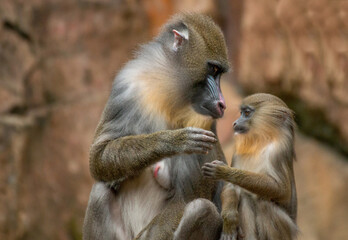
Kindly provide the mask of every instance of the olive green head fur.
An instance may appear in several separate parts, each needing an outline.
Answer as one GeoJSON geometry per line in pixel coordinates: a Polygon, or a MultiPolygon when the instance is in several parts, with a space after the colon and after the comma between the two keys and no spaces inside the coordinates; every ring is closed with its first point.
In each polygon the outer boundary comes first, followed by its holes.
{"type": "Polygon", "coordinates": [[[228,71],[229,67],[226,45],[221,29],[215,24],[211,18],[201,14],[193,13],[182,13],[174,16],[162,29],[157,37],[151,42],[143,46],[138,55],[138,63],[140,60],[143,69],[137,77],[144,85],[141,91],[141,95],[146,108],[151,112],[161,113],[172,128],[192,126],[210,129],[213,122],[212,116],[203,115],[194,110],[192,102],[198,85],[206,83],[212,65],[218,66],[220,75],[228,71]]]}
{"type": "Polygon", "coordinates": [[[223,34],[220,28],[213,21],[210,17],[201,14],[193,13],[182,13],[174,16],[163,28],[157,39],[160,42],[164,44],[167,54],[173,54],[172,47],[174,39],[173,36],[173,29],[186,33],[188,38],[182,43],[181,49],[174,53],[175,57],[171,59],[173,60],[172,64],[176,65],[185,66],[182,70],[191,77],[188,81],[200,81],[206,73],[204,68],[209,60],[210,61],[220,64],[224,72],[228,71],[229,67],[227,54],[227,50],[223,34]]]}

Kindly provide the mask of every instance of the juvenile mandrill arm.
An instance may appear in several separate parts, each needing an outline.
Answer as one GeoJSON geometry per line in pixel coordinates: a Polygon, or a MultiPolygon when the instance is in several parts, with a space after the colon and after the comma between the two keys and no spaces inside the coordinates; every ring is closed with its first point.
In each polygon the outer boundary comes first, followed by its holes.
{"type": "Polygon", "coordinates": [[[137,175],[143,169],[163,158],[178,154],[206,154],[215,144],[217,140],[214,133],[202,129],[192,127],[175,130],[167,130],[145,135],[138,135],[122,137],[114,140],[94,143],[90,151],[90,169],[93,177],[100,181],[116,181],[120,182],[129,177],[137,175]]]}
{"type": "Polygon", "coordinates": [[[270,176],[265,174],[257,173],[252,172],[230,167],[219,161],[212,161],[214,162],[204,164],[202,168],[203,173],[206,177],[211,178],[218,180],[221,179],[239,186],[249,191],[258,195],[263,198],[278,201],[286,199],[289,193],[289,186],[285,183],[276,180],[270,176]]]}

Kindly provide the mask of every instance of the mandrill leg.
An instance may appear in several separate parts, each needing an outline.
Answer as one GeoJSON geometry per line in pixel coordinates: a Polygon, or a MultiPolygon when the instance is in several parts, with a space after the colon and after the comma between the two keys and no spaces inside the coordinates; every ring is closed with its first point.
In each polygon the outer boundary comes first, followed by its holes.
{"type": "Polygon", "coordinates": [[[184,214],[182,218],[178,227],[174,233],[174,240],[186,239],[199,240],[207,240],[218,239],[221,233],[222,227],[222,219],[215,206],[212,202],[206,199],[197,199],[187,204],[185,209],[184,214]]]}
{"type": "Polygon", "coordinates": [[[165,240],[179,240],[183,239],[198,240],[212,240],[219,239],[222,227],[222,219],[215,206],[212,202],[206,199],[196,199],[185,205],[184,203],[172,204],[156,217],[154,219],[135,239],[138,240],[148,240],[152,239],[165,240]]]}

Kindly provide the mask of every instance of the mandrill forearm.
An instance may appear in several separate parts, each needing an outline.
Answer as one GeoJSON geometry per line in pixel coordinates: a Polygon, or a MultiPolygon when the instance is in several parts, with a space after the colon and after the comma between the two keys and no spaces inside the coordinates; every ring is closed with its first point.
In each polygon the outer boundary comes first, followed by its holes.
{"type": "Polygon", "coordinates": [[[273,200],[283,200],[286,196],[288,192],[288,187],[284,184],[279,183],[273,178],[265,174],[256,173],[229,167],[227,166],[218,166],[218,170],[215,177],[237,185],[253,193],[258,195],[263,198],[273,200]]]}
{"type": "Polygon", "coordinates": [[[186,154],[205,154],[215,146],[217,141],[214,133],[202,129],[189,127],[183,129],[159,131],[151,134],[130,136],[123,137],[110,141],[93,144],[90,153],[90,169],[93,177],[97,180],[107,182],[115,181],[120,182],[130,177],[138,175],[140,171],[160,160],[164,158],[183,153],[186,154]]]}
{"type": "Polygon", "coordinates": [[[162,158],[170,156],[174,154],[174,150],[170,148],[170,144],[166,143],[167,139],[163,136],[163,132],[159,132],[153,134],[145,135],[129,136],[110,141],[106,143],[98,144],[93,145],[90,152],[90,167],[92,175],[96,180],[108,182],[109,181],[121,181],[127,178],[138,174],[141,170],[154,163],[162,158]]]}

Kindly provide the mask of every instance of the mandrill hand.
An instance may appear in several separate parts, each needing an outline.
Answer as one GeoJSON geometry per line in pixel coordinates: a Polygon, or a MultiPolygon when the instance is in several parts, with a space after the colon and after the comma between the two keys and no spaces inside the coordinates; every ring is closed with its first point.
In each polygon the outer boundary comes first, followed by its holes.
{"type": "Polygon", "coordinates": [[[239,215],[237,210],[233,210],[235,211],[223,211],[221,215],[223,219],[223,229],[219,240],[240,240],[244,239],[244,235],[240,226],[239,225],[239,215]]]}
{"type": "Polygon", "coordinates": [[[224,175],[225,169],[227,170],[229,169],[228,165],[223,162],[218,160],[215,160],[209,163],[205,163],[202,168],[202,172],[205,177],[210,178],[216,180],[221,180],[224,175]]]}
{"type": "Polygon", "coordinates": [[[242,240],[244,239],[244,235],[240,227],[236,227],[235,229],[234,227],[234,231],[231,234],[223,232],[222,232],[219,240],[242,240]]]}

